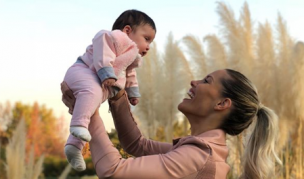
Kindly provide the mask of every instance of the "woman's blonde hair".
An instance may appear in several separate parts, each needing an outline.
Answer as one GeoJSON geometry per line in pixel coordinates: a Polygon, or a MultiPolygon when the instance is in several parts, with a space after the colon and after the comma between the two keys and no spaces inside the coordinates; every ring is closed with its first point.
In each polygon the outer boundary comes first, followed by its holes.
{"type": "Polygon", "coordinates": [[[278,117],[270,108],[263,106],[259,100],[256,88],[244,75],[236,71],[229,69],[225,70],[229,74],[229,78],[222,79],[223,91],[222,96],[225,97],[230,98],[232,102],[232,109],[230,113],[224,121],[221,127],[225,132],[231,135],[237,135],[247,128],[254,120],[255,126],[249,138],[244,155],[244,170],[241,178],[251,179],[266,178],[270,178],[274,177],[275,159],[278,163],[282,163],[275,152],[275,146],[278,136],[278,117]]]}

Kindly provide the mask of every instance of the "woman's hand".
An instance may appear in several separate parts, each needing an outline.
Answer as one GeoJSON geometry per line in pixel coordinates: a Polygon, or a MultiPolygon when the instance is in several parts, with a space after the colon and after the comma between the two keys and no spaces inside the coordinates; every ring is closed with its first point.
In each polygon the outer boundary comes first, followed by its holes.
{"type": "Polygon", "coordinates": [[[73,92],[68,86],[66,83],[66,82],[63,81],[61,84],[62,100],[65,105],[69,108],[69,113],[72,114],[73,112],[74,107],[76,100],[75,96],[74,96],[73,92]]]}

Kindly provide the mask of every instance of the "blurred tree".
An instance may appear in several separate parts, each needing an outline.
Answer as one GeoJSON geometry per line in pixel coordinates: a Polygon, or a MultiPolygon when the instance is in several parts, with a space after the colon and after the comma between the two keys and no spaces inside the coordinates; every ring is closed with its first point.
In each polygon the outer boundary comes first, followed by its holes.
{"type": "Polygon", "coordinates": [[[39,156],[42,154],[49,155],[53,155],[57,156],[64,157],[63,150],[64,145],[65,137],[62,132],[57,132],[64,130],[63,126],[61,121],[65,119],[55,117],[52,110],[47,108],[43,105],[41,106],[36,102],[32,105],[27,105],[17,101],[11,109],[11,113],[12,113],[9,124],[7,127],[6,131],[0,131],[1,142],[3,143],[4,138],[10,139],[14,130],[19,121],[23,118],[25,120],[27,131],[26,146],[26,150],[28,153],[32,144],[34,147],[34,152],[35,156],[39,156]]]}

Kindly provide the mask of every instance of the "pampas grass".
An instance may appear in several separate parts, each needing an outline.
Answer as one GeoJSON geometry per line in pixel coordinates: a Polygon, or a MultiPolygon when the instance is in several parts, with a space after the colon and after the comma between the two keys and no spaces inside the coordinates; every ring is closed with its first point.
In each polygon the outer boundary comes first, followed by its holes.
{"type": "Polygon", "coordinates": [[[143,132],[145,136],[150,137],[154,137],[156,134],[156,129],[158,125],[158,117],[156,117],[157,111],[156,112],[157,106],[157,102],[156,100],[159,96],[160,91],[162,86],[160,85],[163,79],[161,76],[162,74],[161,69],[162,63],[158,60],[160,59],[158,55],[157,48],[155,43],[151,44],[149,52],[145,58],[144,56],[143,64],[141,68],[137,69],[137,73],[139,73],[138,78],[139,83],[146,83],[140,86],[140,91],[142,91],[141,95],[141,99],[146,99],[140,101],[140,102],[135,109],[137,117],[144,120],[139,121],[141,122],[140,128],[141,127],[143,132]]]}
{"type": "Polygon", "coordinates": [[[29,162],[28,160],[26,168],[25,177],[23,178],[28,179],[37,179],[42,172],[43,170],[42,165],[43,167],[44,156],[41,156],[35,164],[34,149],[35,148],[31,147],[29,158],[29,162]]]}
{"type": "Polygon", "coordinates": [[[205,56],[204,50],[202,47],[202,45],[199,39],[192,35],[186,35],[182,40],[183,43],[185,44],[187,48],[186,48],[191,60],[190,64],[193,63],[197,65],[191,65],[191,69],[194,74],[195,78],[199,78],[204,75],[206,75],[207,71],[206,57],[205,56]]]}
{"type": "Polygon", "coordinates": [[[178,115],[177,105],[186,94],[187,90],[190,86],[190,80],[194,78],[188,62],[178,43],[173,39],[173,35],[169,34],[165,50],[165,56],[157,55],[157,49],[155,45],[152,46],[150,52],[144,60],[144,64],[138,71],[138,78],[140,85],[140,89],[142,93],[141,101],[135,110],[135,114],[140,118],[142,126],[148,130],[148,137],[155,137],[157,128],[161,126],[165,128],[165,133],[166,141],[171,141],[173,136],[173,125],[178,119],[178,115]]]}
{"type": "Polygon", "coordinates": [[[61,174],[58,178],[59,179],[66,179],[68,175],[72,168],[72,167],[69,163],[65,168],[61,174]]]}
{"type": "Polygon", "coordinates": [[[207,35],[204,39],[204,40],[207,44],[208,48],[207,53],[208,69],[207,73],[210,73],[218,69],[222,69],[227,67],[228,66],[227,57],[226,51],[224,46],[217,36],[215,35],[207,35]]]}
{"type": "Polygon", "coordinates": [[[6,172],[7,178],[12,179],[37,179],[41,173],[42,171],[42,166],[44,158],[43,156],[39,158],[37,162],[35,164],[34,159],[34,154],[33,147],[29,155],[28,162],[26,162],[26,148],[25,144],[26,138],[26,134],[25,121],[21,119],[13,135],[13,136],[6,148],[6,172]]]}
{"type": "Polygon", "coordinates": [[[278,111],[277,99],[274,97],[278,95],[277,88],[273,88],[271,82],[276,82],[277,79],[275,74],[277,70],[275,65],[274,64],[276,63],[274,47],[274,43],[272,31],[270,24],[267,22],[264,24],[259,24],[258,28],[258,32],[256,44],[256,55],[257,55],[255,72],[258,77],[262,77],[263,76],[265,78],[255,78],[253,79],[258,89],[264,89],[259,91],[259,95],[263,100],[264,105],[271,106],[272,106],[274,110],[278,111]]]}
{"type": "Polygon", "coordinates": [[[230,68],[232,68],[236,70],[241,70],[239,63],[242,58],[242,53],[244,53],[244,49],[243,51],[244,45],[240,37],[242,36],[241,32],[241,28],[240,25],[237,20],[236,20],[233,12],[228,6],[221,2],[219,2],[218,5],[217,11],[220,17],[220,31],[225,41],[226,46],[229,53],[228,60],[230,68]]]}
{"type": "Polygon", "coordinates": [[[180,48],[177,42],[174,41],[172,34],[169,34],[167,42],[165,49],[165,53],[163,58],[164,62],[163,70],[164,78],[167,82],[162,85],[165,85],[163,93],[162,92],[164,100],[161,106],[163,113],[167,115],[167,117],[163,118],[162,124],[165,126],[166,141],[172,141],[173,133],[173,129],[172,125],[177,119],[178,110],[177,109],[177,105],[182,99],[186,95],[187,90],[190,86],[190,81],[193,77],[192,72],[187,64],[187,61],[180,48]]]}
{"type": "Polygon", "coordinates": [[[24,178],[26,170],[25,167],[25,157],[26,159],[25,150],[25,142],[26,136],[25,125],[24,120],[21,120],[15,131],[13,136],[6,148],[6,164],[7,178],[12,179],[19,179],[24,178]]]}
{"type": "MultiPolygon", "coordinates": [[[[157,70],[153,69],[144,73],[139,71],[139,76],[149,73],[153,74],[158,81],[154,81],[152,88],[149,80],[140,80],[140,86],[148,85],[152,89],[147,97],[149,98],[153,97],[153,103],[158,104],[152,107],[147,104],[144,105],[149,107],[149,111],[155,111],[152,118],[151,113],[146,112],[144,117],[140,117],[141,120],[154,119],[160,122],[155,126],[165,126],[171,130],[166,129],[166,133],[172,133],[172,122],[177,120],[179,114],[176,108],[181,99],[185,94],[192,76],[201,79],[208,73],[217,69],[227,68],[231,68],[239,71],[246,75],[257,87],[261,102],[265,105],[271,108],[278,114],[279,120],[279,131],[280,135],[276,147],[283,164],[276,166],[276,176],[273,178],[295,178],[300,179],[304,177],[303,145],[304,95],[304,42],[298,42],[289,35],[287,24],[279,13],[276,25],[273,29],[269,22],[261,23],[257,22],[257,28],[252,21],[249,7],[247,3],[242,7],[239,20],[236,19],[234,13],[225,3],[218,2],[217,12],[220,18],[219,35],[208,35],[203,38],[205,43],[201,43],[195,36],[187,35],[181,40],[179,44],[174,41],[171,33],[168,38],[168,42],[163,55],[153,55],[153,62],[161,64],[157,70]],[[181,51],[181,46],[186,47],[185,51],[181,51]],[[158,85],[158,89],[153,87],[158,85]],[[187,61],[189,64],[185,65],[187,61]]],[[[242,156],[245,144],[246,135],[251,129],[247,129],[243,134],[238,137],[228,137],[227,143],[230,149],[230,154],[228,160],[231,167],[230,178],[238,178],[242,171],[242,156]]],[[[141,109],[135,110],[137,114],[143,107],[142,105],[141,109]]],[[[141,102],[147,99],[142,97],[141,102]]]]}
{"type": "Polygon", "coordinates": [[[218,4],[217,11],[220,17],[220,26],[219,24],[221,34],[225,44],[226,44],[227,50],[229,54],[227,57],[229,62],[227,67],[237,70],[241,72],[247,76],[251,74],[252,70],[253,62],[253,42],[252,25],[250,13],[247,3],[245,3],[242,9],[240,21],[236,20],[234,13],[225,3],[219,2],[218,4]]]}
{"type": "Polygon", "coordinates": [[[7,103],[3,106],[4,105],[0,104],[0,133],[1,131],[5,131],[7,130],[7,126],[11,123],[12,114],[11,105],[9,102],[5,102],[7,103]]]}
{"type": "Polygon", "coordinates": [[[169,34],[167,42],[165,49],[165,54],[163,57],[163,69],[164,69],[162,78],[167,82],[163,84],[162,90],[163,98],[164,99],[161,104],[162,113],[165,114],[165,118],[162,119],[161,124],[165,127],[166,141],[171,141],[173,136],[173,128],[172,126],[177,117],[177,103],[181,100],[182,96],[181,90],[185,90],[185,85],[190,82],[191,71],[186,63],[187,63],[185,58],[176,42],[174,40],[172,34],[169,34]]]}

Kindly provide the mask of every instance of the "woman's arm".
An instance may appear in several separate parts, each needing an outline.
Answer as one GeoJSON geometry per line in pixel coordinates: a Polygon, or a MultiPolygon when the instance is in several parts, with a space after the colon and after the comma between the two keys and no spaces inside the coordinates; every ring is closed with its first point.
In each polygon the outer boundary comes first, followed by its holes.
{"type": "Polygon", "coordinates": [[[186,177],[190,178],[194,178],[198,175],[198,171],[202,170],[209,159],[209,149],[204,146],[204,150],[194,145],[183,145],[165,154],[152,155],[134,158],[123,159],[116,148],[112,144],[105,130],[103,122],[98,113],[97,113],[92,116],[89,128],[92,138],[90,142],[90,147],[92,158],[97,175],[100,178],[106,178],[137,179],[176,178],[182,178],[186,177]]]}
{"type": "Polygon", "coordinates": [[[149,140],[143,137],[132,115],[129,103],[127,94],[122,89],[115,97],[109,100],[109,104],[110,108],[114,121],[115,127],[117,131],[120,143],[126,152],[137,157],[140,156],[156,154],[161,154],[166,153],[171,150],[173,146],[172,143],[156,142],[158,141],[149,140]]]}

